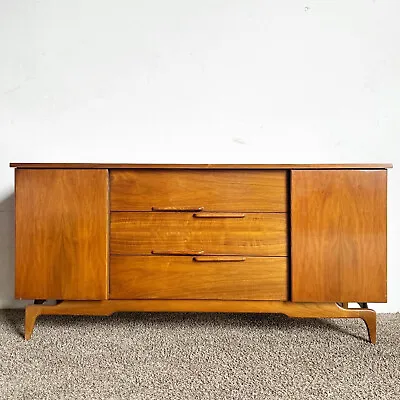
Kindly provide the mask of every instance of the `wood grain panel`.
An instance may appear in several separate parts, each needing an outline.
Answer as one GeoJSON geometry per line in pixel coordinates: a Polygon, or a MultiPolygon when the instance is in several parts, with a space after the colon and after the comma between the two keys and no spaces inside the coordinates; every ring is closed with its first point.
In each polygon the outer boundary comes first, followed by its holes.
{"type": "Polygon", "coordinates": [[[281,170],[302,169],[384,169],[394,167],[389,163],[371,163],[357,164],[353,163],[347,164],[149,164],[115,163],[21,163],[15,162],[10,164],[10,167],[17,168],[57,168],[66,169],[70,168],[87,169],[91,168],[98,169],[166,169],[238,169],[273,170],[277,169],[281,170]]]}
{"type": "Polygon", "coordinates": [[[108,170],[42,170],[16,169],[16,279],[15,294],[18,299],[83,299],[94,300],[107,298],[108,284],[107,260],[108,256],[108,170]]]}
{"type": "Polygon", "coordinates": [[[386,289],[386,201],[387,171],[293,171],[291,180],[292,200],[291,212],[292,218],[292,301],[376,302],[387,302],[386,289]]]}
{"type": "Polygon", "coordinates": [[[206,254],[248,255],[263,256],[286,256],[288,252],[287,247],[287,214],[281,213],[245,213],[244,218],[195,218],[192,213],[178,212],[111,212],[111,254],[137,254],[148,255],[153,252],[162,253],[176,252],[190,254],[197,254],[202,251],[206,254]]]}
{"type": "Polygon", "coordinates": [[[240,171],[224,170],[220,171],[172,170],[112,170],[110,174],[111,184],[111,209],[117,211],[146,211],[155,208],[194,208],[200,208],[207,211],[287,212],[287,173],[283,171],[240,171]]]}
{"type": "Polygon", "coordinates": [[[215,262],[208,257],[202,262],[200,256],[194,262],[193,257],[181,256],[112,256],[110,262],[110,299],[213,299],[232,300],[287,300],[287,258],[281,257],[249,257],[240,259],[215,257],[215,262]]]}

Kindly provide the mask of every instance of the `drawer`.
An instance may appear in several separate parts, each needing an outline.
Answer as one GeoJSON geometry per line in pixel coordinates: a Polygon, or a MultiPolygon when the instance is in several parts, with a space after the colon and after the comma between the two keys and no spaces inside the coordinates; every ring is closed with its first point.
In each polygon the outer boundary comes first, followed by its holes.
{"type": "Polygon", "coordinates": [[[244,170],[111,170],[111,211],[149,211],[153,209],[166,209],[191,210],[202,209],[206,211],[236,211],[259,212],[287,212],[287,196],[288,188],[286,171],[244,170]]]}
{"type": "Polygon", "coordinates": [[[163,256],[112,256],[110,262],[110,299],[210,299],[233,300],[287,300],[288,296],[287,258],[281,257],[215,257],[163,256]]]}
{"type": "Polygon", "coordinates": [[[111,212],[110,249],[112,254],[134,254],[141,255],[177,253],[182,254],[197,254],[201,252],[205,254],[251,255],[258,256],[287,256],[287,213],[210,213],[202,212],[198,213],[178,212],[111,212]]]}

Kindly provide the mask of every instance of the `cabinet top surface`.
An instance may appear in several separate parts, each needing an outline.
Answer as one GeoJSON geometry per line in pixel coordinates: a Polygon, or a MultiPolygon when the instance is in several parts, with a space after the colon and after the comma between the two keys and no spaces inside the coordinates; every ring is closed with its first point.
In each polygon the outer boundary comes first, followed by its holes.
{"type": "Polygon", "coordinates": [[[394,167],[389,163],[377,163],[355,164],[143,164],[121,163],[35,163],[10,163],[10,167],[16,168],[61,169],[280,169],[284,170],[299,169],[385,169],[394,167]]]}

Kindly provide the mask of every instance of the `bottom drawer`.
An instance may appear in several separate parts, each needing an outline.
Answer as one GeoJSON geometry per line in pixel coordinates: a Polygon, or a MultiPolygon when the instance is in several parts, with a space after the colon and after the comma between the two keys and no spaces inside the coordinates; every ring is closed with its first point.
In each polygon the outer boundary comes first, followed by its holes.
{"type": "Polygon", "coordinates": [[[287,258],[283,257],[197,256],[117,256],[111,256],[110,265],[110,299],[209,299],[232,300],[287,300],[288,296],[287,258]]]}

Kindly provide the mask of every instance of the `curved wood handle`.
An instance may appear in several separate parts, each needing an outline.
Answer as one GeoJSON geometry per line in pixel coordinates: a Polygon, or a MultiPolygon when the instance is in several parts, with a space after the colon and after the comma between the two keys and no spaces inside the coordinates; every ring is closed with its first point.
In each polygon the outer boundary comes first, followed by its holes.
{"type": "Polygon", "coordinates": [[[152,249],[151,254],[156,255],[184,255],[188,256],[199,255],[205,254],[203,250],[199,251],[173,251],[175,250],[169,251],[171,250],[161,251],[153,250],[152,249]]]}
{"type": "Polygon", "coordinates": [[[198,257],[193,257],[193,261],[200,262],[242,262],[246,261],[246,257],[223,256],[222,256],[202,256],[198,257]]]}
{"type": "Polygon", "coordinates": [[[203,207],[152,207],[152,211],[165,212],[188,212],[201,211],[205,208],[203,207]]]}
{"type": "Polygon", "coordinates": [[[195,218],[244,218],[246,214],[242,213],[225,213],[207,212],[203,212],[201,213],[194,213],[193,216],[195,218]]]}

